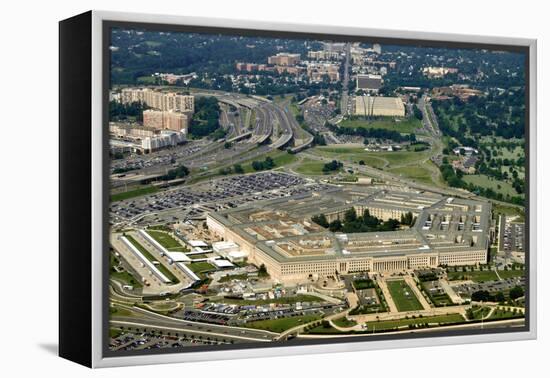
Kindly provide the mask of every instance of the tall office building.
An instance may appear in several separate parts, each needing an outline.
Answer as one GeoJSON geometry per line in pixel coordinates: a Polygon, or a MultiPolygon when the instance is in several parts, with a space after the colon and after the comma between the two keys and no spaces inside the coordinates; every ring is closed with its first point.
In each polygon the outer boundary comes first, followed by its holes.
{"type": "Polygon", "coordinates": [[[168,130],[179,131],[187,135],[187,132],[190,114],[176,112],[170,111],[161,111],[148,109],[148,110],[143,111],[143,123],[145,127],[150,127],[161,130],[168,130]]]}
{"type": "Polygon", "coordinates": [[[120,97],[122,103],[141,102],[152,108],[163,111],[188,112],[194,112],[194,96],[188,95],[183,95],[171,92],[166,93],[153,90],[149,88],[123,88],[120,97]]]}

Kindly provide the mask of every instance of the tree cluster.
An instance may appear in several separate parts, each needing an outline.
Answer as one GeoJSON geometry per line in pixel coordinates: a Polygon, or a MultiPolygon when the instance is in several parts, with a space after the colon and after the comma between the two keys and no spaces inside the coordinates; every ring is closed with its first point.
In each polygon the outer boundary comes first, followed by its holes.
{"type": "Polygon", "coordinates": [[[330,161],[332,162],[326,163],[325,163],[322,169],[323,173],[327,173],[339,170],[339,169],[343,168],[343,163],[339,161],[335,160],[330,161]]]}
{"type": "Polygon", "coordinates": [[[252,168],[256,171],[268,170],[271,169],[275,167],[275,163],[273,159],[270,156],[266,157],[264,161],[253,161],[252,164],[252,168]]]}
{"type": "Polygon", "coordinates": [[[328,229],[333,232],[356,233],[363,232],[373,232],[392,231],[397,229],[402,225],[397,219],[390,219],[386,221],[382,221],[376,217],[371,215],[368,209],[365,210],[362,216],[358,216],[354,208],[350,208],[344,215],[343,220],[337,219],[329,223],[324,214],[322,214],[312,217],[312,221],[328,229]]]}
{"type": "Polygon", "coordinates": [[[124,104],[120,102],[116,101],[110,101],[109,106],[109,116],[111,121],[121,121],[132,120],[138,122],[143,122],[143,110],[146,110],[148,107],[144,104],[140,102],[133,102],[128,104],[124,104]]]}
{"type": "Polygon", "coordinates": [[[195,103],[195,112],[192,118],[189,128],[189,133],[196,137],[203,137],[213,133],[220,128],[219,121],[220,108],[216,97],[211,96],[209,97],[197,97],[195,103]]]}
{"type": "Polygon", "coordinates": [[[189,173],[189,169],[183,165],[181,165],[178,167],[170,170],[164,175],[160,177],[160,179],[166,181],[173,180],[177,178],[182,178],[188,175],[189,173]]]}
{"type": "Polygon", "coordinates": [[[411,141],[412,142],[416,141],[416,136],[414,133],[408,134],[402,134],[394,130],[390,130],[379,128],[371,128],[355,127],[357,128],[349,127],[340,127],[327,123],[327,127],[333,132],[338,135],[347,135],[360,136],[365,138],[365,144],[368,144],[368,139],[390,140],[398,143],[411,141]]]}

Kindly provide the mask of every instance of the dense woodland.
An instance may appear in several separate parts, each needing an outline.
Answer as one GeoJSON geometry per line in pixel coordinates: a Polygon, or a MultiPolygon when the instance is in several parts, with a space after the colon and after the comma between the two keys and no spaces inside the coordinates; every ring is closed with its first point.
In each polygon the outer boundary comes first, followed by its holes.
{"type": "Polygon", "coordinates": [[[197,97],[195,101],[195,112],[193,115],[189,128],[189,133],[194,137],[203,137],[214,133],[219,130],[222,131],[222,134],[214,134],[213,138],[215,139],[223,136],[223,131],[220,126],[219,121],[220,108],[216,97],[211,96],[209,97],[197,97]]]}

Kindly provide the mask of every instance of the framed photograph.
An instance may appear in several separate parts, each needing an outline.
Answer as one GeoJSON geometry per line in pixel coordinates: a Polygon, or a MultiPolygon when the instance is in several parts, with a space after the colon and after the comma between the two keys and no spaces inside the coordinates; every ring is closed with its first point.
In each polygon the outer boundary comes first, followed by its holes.
{"type": "Polygon", "coordinates": [[[91,11],[60,22],[60,356],[91,367],[211,360],[527,339],[536,338],[536,40],[313,25],[271,24],[259,22],[91,11]]]}

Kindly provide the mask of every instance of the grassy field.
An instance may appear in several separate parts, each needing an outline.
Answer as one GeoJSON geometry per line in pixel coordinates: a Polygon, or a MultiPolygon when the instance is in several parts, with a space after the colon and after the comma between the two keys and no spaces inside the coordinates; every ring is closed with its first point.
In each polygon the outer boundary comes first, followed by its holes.
{"type": "Polygon", "coordinates": [[[525,212],[517,207],[505,205],[498,203],[493,203],[493,210],[495,214],[503,214],[511,216],[519,216],[518,222],[519,221],[524,221],[525,217],[525,212]]]}
{"type": "Polygon", "coordinates": [[[146,186],[141,188],[124,192],[113,194],[110,197],[111,202],[114,202],[136,197],[157,192],[159,190],[157,187],[151,186],[146,186]]]}
{"type": "Polygon", "coordinates": [[[174,284],[178,283],[179,281],[170,270],[169,270],[144,247],[130,235],[125,235],[126,238],[152,263],[158,260],[159,264],[155,265],[160,272],[161,272],[174,284]]]}
{"type": "Polygon", "coordinates": [[[389,169],[406,166],[407,168],[414,167],[418,167],[418,164],[429,158],[431,152],[428,150],[419,152],[405,151],[399,151],[389,152],[385,151],[377,152],[366,152],[363,147],[322,147],[314,147],[313,152],[318,155],[339,160],[345,162],[357,163],[362,160],[369,166],[380,169],[389,169]]]}
{"type": "Polygon", "coordinates": [[[207,262],[193,262],[187,265],[194,273],[199,273],[215,269],[215,267],[209,263],[207,262]]]}
{"type": "Polygon", "coordinates": [[[280,333],[299,325],[308,323],[320,319],[320,316],[316,315],[306,315],[304,316],[297,316],[285,318],[256,321],[255,321],[244,324],[248,328],[260,329],[278,333],[280,333]]]}
{"type": "Polygon", "coordinates": [[[310,159],[305,158],[294,170],[297,172],[306,175],[324,175],[323,168],[325,164],[325,163],[321,161],[317,161],[310,159]]]}
{"type": "Polygon", "coordinates": [[[500,181],[491,178],[486,175],[478,174],[472,175],[464,175],[463,180],[468,183],[469,183],[485,188],[491,188],[496,192],[501,193],[504,195],[519,196],[513,187],[508,182],[500,181]]]}
{"type": "Polygon", "coordinates": [[[112,338],[116,338],[122,334],[124,332],[119,329],[110,328],[109,331],[109,336],[112,338]]]}
{"type": "MultiPolygon", "coordinates": [[[[274,161],[275,165],[274,169],[276,169],[292,163],[296,161],[298,157],[285,151],[276,150],[246,161],[239,163],[243,169],[244,173],[250,173],[257,172],[252,167],[252,161],[264,161],[267,156],[271,157],[274,161]]],[[[206,171],[204,170],[195,169],[191,170],[191,177],[187,180],[187,184],[194,183],[217,177],[222,176],[219,171],[223,168],[230,168],[231,170],[230,174],[235,174],[234,169],[234,164],[225,164],[228,162],[221,162],[223,163],[210,166],[206,171]]]]}
{"type": "Polygon", "coordinates": [[[133,316],[133,313],[130,311],[124,308],[116,307],[111,307],[110,310],[110,314],[112,315],[128,317],[129,316],[133,316]]]}
{"type": "Polygon", "coordinates": [[[357,322],[353,320],[349,319],[345,318],[347,317],[343,317],[333,321],[333,323],[337,326],[345,328],[353,327],[353,326],[357,325],[357,322]]]}
{"type": "Polygon", "coordinates": [[[373,120],[369,122],[364,119],[348,119],[341,122],[338,126],[349,128],[357,128],[357,127],[373,129],[374,128],[397,131],[401,133],[414,133],[416,129],[422,128],[421,122],[418,119],[413,117],[409,118],[401,118],[385,117],[373,120]]]}
{"type": "Polygon", "coordinates": [[[277,150],[253,159],[243,163],[241,165],[245,172],[245,173],[249,173],[256,172],[252,167],[252,163],[254,160],[259,161],[263,161],[268,156],[272,158],[275,164],[275,169],[292,163],[297,160],[297,156],[293,154],[289,154],[289,153],[285,151],[281,151],[277,150]]]}
{"type": "Polygon", "coordinates": [[[496,154],[497,158],[507,159],[511,159],[516,160],[522,156],[525,156],[525,151],[523,150],[525,149],[520,146],[516,146],[515,148],[511,150],[507,148],[501,147],[503,148],[495,148],[491,150],[498,152],[496,154]]]}
{"type": "Polygon", "coordinates": [[[471,315],[473,315],[474,316],[468,319],[470,320],[480,320],[487,317],[487,316],[490,312],[491,308],[484,306],[473,306],[472,308],[471,315]]]}
{"type": "Polygon", "coordinates": [[[180,252],[183,247],[181,243],[180,243],[170,235],[164,232],[160,231],[151,230],[147,230],[147,233],[166,249],[174,251],[174,250],[179,248],[180,252]]]}
{"type": "Polygon", "coordinates": [[[207,255],[205,254],[194,254],[187,256],[190,257],[192,260],[201,259],[207,258],[207,255]]]}
{"type": "MultiPolygon", "coordinates": [[[[367,322],[366,325],[365,333],[371,333],[379,331],[384,331],[396,329],[408,329],[409,325],[427,324],[432,325],[439,325],[459,323],[465,322],[465,319],[459,314],[447,314],[449,315],[444,315],[425,317],[419,317],[406,319],[402,319],[383,321],[379,321],[367,322]]],[[[315,334],[324,334],[345,333],[339,331],[332,327],[326,328],[321,325],[309,330],[308,333],[315,334]]],[[[353,333],[362,333],[360,332],[350,332],[353,333]]]]}
{"type": "Polygon", "coordinates": [[[430,154],[429,150],[425,151],[417,152],[402,151],[388,152],[370,152],[366,153],[366,157],[372,157],[382,159],[388,162],[389,166],[386,168],[390,168],[393,166],[409,165],[413,165],[428,158],[430,154]]]}
{"type": "Polygon", "coordinates": [[[137,279],[130,273],[126,270],[119,272],[114,270],[114,266],[118,265],[118,259],[112,254],[110,254],[110,267],[111,265],[110,274],[110,278],[114,279],[122,283],[127,285],[131,285],[135,288],[141,288],[142,286],[141,282],[137,279]]]}
{"type": "Polygon", "coordinates": [[[520,317],[523,315],[518,312],[513,313],[515,312],[508,310],[504,308],[497,307],[493,312],[489,318],[490,319],[505,319],[509,318],[520,317]]]}
{"type": "Polygon", "coordinates": [[[504,166],[504,165],[500,167],[501,172],[504,173],[506,172],[510,178],[511,176],[512,178],[512,170],[515,170],[518,172],[518,178],[522,180],[524,180],[525,176],[525,169],[522,167],[517,167],[514,169],[514,167],[510,166],[504,166]]]}
{"type": "Polygon", "coordinates": [[[499,270],[498,273],[501,278],[504,279],[516,277],[522,277],[525,275],[525,271],[523,270],[499,270]]]}
{"type": "Polygon", "coordinates": [[[431,173],[431,171],[421,166],[408,166],[404,167],[394,168],[388,170],[388,172],[398,175],[406,177],[418,182],[429,184],[433,184],[431,173]]]}
{"type": "Polygon", "coordinates": [[[392,281],[386,281],[388,289],[399,312],[400,311],[411,311],[422,310],[423,308],[412,290],[407,283],[403,280],[394,280],[392,281]]]}
{"type": "Polygon", "coordinates": [[[363,147],[322,147],[314,147],[313,152],[321,156],[342,161],[343,162],[348,162],[358,164],[362,160],[366,165],[380,169],[387,165],[386,161],[380,158],[373,156],[369,156],[363,147]]]}

